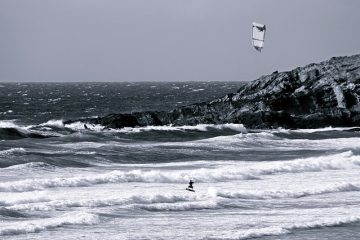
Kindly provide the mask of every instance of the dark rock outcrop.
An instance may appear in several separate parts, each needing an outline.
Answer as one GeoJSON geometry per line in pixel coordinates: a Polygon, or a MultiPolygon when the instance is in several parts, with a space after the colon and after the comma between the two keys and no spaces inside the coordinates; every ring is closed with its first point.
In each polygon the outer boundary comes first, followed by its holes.
{"type": "MultiPolygon", "coordinates": [[[[111,128],[133,127],[151,125],[166,125],[170,124],[177,125],[213,124],[232,123],[242,123],[248,128],[275,128],[279,127],[290,128],[314,128],[330,126],[360,126],[360,55],[345,57],[335,57],[317,64],[310,64],[304,67],[300,67],[288,72],[276,72],[262,77],[243,86],[236,92],[210,102],[204,102],[178,108],[168,112],[140,112],[129,114],[112,114],[108,116],[82,120],[90,123],[99,124],[111,128]]],[[[66,121],[69,123],[74,121],[66,121]]]]}

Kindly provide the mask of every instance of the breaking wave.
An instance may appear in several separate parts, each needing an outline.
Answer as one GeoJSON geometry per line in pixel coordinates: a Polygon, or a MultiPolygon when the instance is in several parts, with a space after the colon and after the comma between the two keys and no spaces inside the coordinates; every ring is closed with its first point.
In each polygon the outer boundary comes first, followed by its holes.
{"type": "Polygon", "coordinates": [[[42,203],[47,202],[52,200],[49,197],[45,192],[39,192],[41,191],[37,192],[25,192],[8,195],[7,197],[0,200],[0,206],[5,206],[5,207],[22,204],[37,203],[41,202],[42,203]]]}
{"type": "Polygon", "coordinates": [[[0,140],[10,140],[26,138],[47,138],[52,136],[53,135],[48,135],[42,134],[38,132],[31,131],[18,129],[19,128],[0,128],[0,140]]]}
{"type": "Polygon", "coordinates": [[[273,236],[287,234],[291,233],[295,230],[308,229],[314,229],[326,227],[335,227],[355,223],[360,221],[360,216],[350,216],[348,217],[339,218],[331,219],[323,219],[315,221],[302,223],[294,223],[286,224],[279,226],[272,226],[261,228],[256,228],[244,230],[238,232],[229,236],[229,233],[224,233],[220,236],[211,236],[204,238],[210,240],[215,239],[219,240],[220,239],[226,240],[239,239],[246,239],[257,238],[265,236],[273,236]]]}
{"type": "Polygon", "coordinates": [[[233,130],[233,131],[246,133],[247,131],[243,124],[217,124],[219,125],[211,124],[201,124],[192,126],[188,125],[182,126],[174,126],[170,125],[160,126],[156,126],[134,127],[126,127],[119,129],[106,129],[102,126],[98,124],[86,124],[86,128],[84,122],[79,121],[64,125],[61,120],[55,121],[54,119],[54,123],[60,126],[66,127],[75,130],[84,130],[86,129],[94,131],[116,132],[121,133],[137,133],[155,131],[163,131],[167,132],[178,131],[197,131],[204,132],[212,130],[233,130]]]}
{"type": "Polygon", "coordinates": [[[148,205],[146,204],[136,204],[135,207],[145,210],[150,211],[185,211],[196,210],[215,209],[222,208],[221,204],[215,199],[211,199],[209,200],[200,201],[194,202],[180,202],[173,204],[175,203],[157,203],[148,205]]]}
{"type": "Polygon", "coordinates": [[[304,129],[292,130],[288,130],[291,134],[291,132],[308,133],[322,132],[333,131],[356,131],[360,129],[357,127],[331,127],[331,126],[329,127],[313,129],[304,129]]]}
{"type": "Polygon", "coordinates": [[[39,124],[38,126],[51,127],[62,128],[64,127],[63,120],[57,120],[54,119],[50,120],[44,123],[39,124]]]}
{"type": "Polygon", "coordinates": [[[129,205],[138,204],[143,205],[162,204],[173,203],[183,202],[196,201],[205,197],[206,196],[197,196],[193,194],[189,195],[190,194],[146,194],[142,195],[135,195],[125,198],[105,198],[91,199],[69,200],[55,200],[43,199],[46,201],[35,201],[37,200],[21,203],[12,202],[16,204],[13,205],[8,205],[6,209],[17,210],[46,211],[55,209],[56,208],[61,208],[68,207],[66,208],[79,207],[88,207],[92,208],[112,206],[121,205],[129,205]]]}
{"type": "Polygon", "coordinates": [[[211,124],[198,124],[200,125],[190,126],[152,126],[133,128],[125,128],[118,130],[120,132],[133,133],[151,131],[187,131],[185,130],[198,131],[219,130],[229,129],[234,131],[246,133],[247,131],[243,124],[221,124],[217,125],[211,124]]]}
{"type": "Polygon", "coordinates": [[[39,190],[48,188],[65,187],[84,187],[99,184],[122,182],[147,182],[170,183],[185,183],[191,178],[198,182],[215,182],[235,180],[251,180],[260,179],[262,175],[271,175],[276,174],[309,172],[318,171],[344,169],[348,169],[360,166],[360,156],[354,154],[350,151],[344,153],[325,156],[302,159],[298,159],[290,161],[272,162],[258,162],[246,167],[233,165],[227,166],[220,166],[216,168],[200,168],[193,170],[137,170],[123,171],[117,170],[101,174],[94,174],[84,175],[76,177],[58,178],[30,179],[25,180],[0,183],[0,191],[11,191],[18,192],[39,190]]]}
{"type": "Polygon", "coordinates": [[[77,177],[59,178],[37,179],[32,179],[0,183],[0,191],[8,191],[19,192],[39,190],[48,188],[63,187],[84,187],[99,184],[122,182],[151,182],[174,183],[186,183],[190,178],[189,172],[197,175],[197,181],[223,181],[233,179],[257,179],[257,177],[237,172],[231,172],[224,170],[218,174],[217,170],[201,169],[199,170],[168,172],[163,172],[158,170],[146,171],[141,170],[121,171],[113,171],[103,174],[94,174],[77,177]]]}
{"type": "Polygon", "coordinates": [[[22,154],[26,152],[27,151],[23,148],[11,148],[9,149],[0,151],[0,157],[12,155],[19,153],[22,154]]]}
{"type": "Polygon", "coordinates": [[[60,199],[54,200],[50,198],[44,193],[40,192],[36,195],[28,193],[23,193],[15,198],[0,202],[0,205],[5,206],[11,210],[49,211],[57,208],[88,207],[92,208],[122,205],[126,205],[150,211],[185,211],[205,209],[232,208],[242,207],[242,203],[238,206],[236,202],[230,201],[230,199],[252,199],[256,200],[288,198],[297,198],[315,195],[353,191],[360,191],[360,184],[342,183],[338,183],[330,186],[319,188],[314,188],[296,191],[239,191],[233,192],[214,189],[209,187],[207,193],[201,194],[196,194],[185,192],[180,193],[144,194],[136,194],[125,198],[103,197],[98,198],[70,200],[71,199],[60,199]]]}
{"type": "Polygon", "coordinates": [[[46,169],[53,168],[53,165],[48,164],[43,162],[31,162],[27,163],[22,163],[10,166],[3,168],[6,169],[10,170],[12,169],[17,170],[26,169],[46,169]]]}
{"type": "Polygon", "coordinates": [[[320,188],[317,188],[299,191],[265,191],[257,190],[259,191],[254,190],[250,191],[235,191],[237,192],[223,191],[215,192],[216,195],[221,197],[228,198],[252,199],[266,199],[289,198],[299,198],[314,195],[318,195],[322,194],[342,192],[355,191],[360,191],[360,185],[349,183],[339,183],[337,184],[328,186],[320,188]]]}
{"type": "Polygon", "coordinates": [[[62,120],[50,120],[47,122],[36,125],[22,125],[13,120],[5,120],[0,122],[0,140],[13,140],[25,138],[41,138],[58,137],[63,136],[64,133],[72,133],[73,131],[69,129],[65,129],[64,124],[63,126],[62,120]]]}
{"type": "Polygon", "coordinates": [[[77,212],[73,213],[68,213],[58,217],[39,219],[37,220],[13,222],[7,226],[0,226],[0,235],[12,235],[32,233],[39,232],[69,225],[90,225],[98,223],[100,220],[98,215],[93,214],[85,212],[77,212]]]}
{"type": "Polygon", "coordinates": [[[38,125],[24,125],[18,124],[14,121],[6,120],[4,121],[0,121],[0,140],[13,140],[25,138],[46,138],[58,136],[62,136],[61,134],[53,131],[54,129],[46,127],[47,126],[52,126],[51,121],[49,121],[50,123],[48,124],[46,123],[38,125]]]}

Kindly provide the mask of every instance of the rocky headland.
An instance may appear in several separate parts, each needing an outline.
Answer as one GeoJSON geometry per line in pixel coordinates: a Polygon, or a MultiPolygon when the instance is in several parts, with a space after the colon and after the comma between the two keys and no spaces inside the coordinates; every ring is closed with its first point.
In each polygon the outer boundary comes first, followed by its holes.
{"type": "Polygon", "coordinates": [[[250,129],[265,129],[282,127],[291,129],[298,128],[317,128],[330,126],[337,127],[343,127],[360,126],[360,54],[346,57],[334,57],[327,61],[315,64],[315,63],[284,72],[275,72],[243,85],[236,93],[232,93],[209,102],[203,102],[173,109],[172,111],[147,111],[128,114],[110,114],[104,117],[70,120],[63,122],[67,124],[77,121],[93,124],[100,124],[107,128],[117,128],[156,125],[186,125],[209,124],[240,123],[250,129]]]}

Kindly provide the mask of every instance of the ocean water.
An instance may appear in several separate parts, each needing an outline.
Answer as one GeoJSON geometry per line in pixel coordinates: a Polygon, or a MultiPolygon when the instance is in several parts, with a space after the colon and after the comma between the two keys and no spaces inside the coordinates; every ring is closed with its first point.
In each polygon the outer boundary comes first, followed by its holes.
{"type": "Polygon", "coordinates": [[[175,107],[213,99],[237,90],[242,83],[226,82],[172,83],[42,83],[0,84],[0,239],[207,239],[360,239],[360,133],[358,128],[334,128],[290,130],[286,129],[258,130],[246,129],[242,124],[204,125],[176,127],[172,126],[113,129],[104,129],[100,126],[90,124],[87,130],[81,122],[64,125],[61,119],[75,119],[112,113],[148,110],[169,110],[175,107]],[[195,193],[184,190],[190,178],[194,180],[195,193]]]}

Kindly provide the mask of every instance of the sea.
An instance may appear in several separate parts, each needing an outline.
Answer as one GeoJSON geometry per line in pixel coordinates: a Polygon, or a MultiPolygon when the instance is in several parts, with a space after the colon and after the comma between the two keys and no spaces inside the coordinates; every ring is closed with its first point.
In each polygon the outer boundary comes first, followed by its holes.
{"type": "Polygon", "coordinates": [[[18,240],[29,239],[75,240],[162,239],[254,239],[269,240],[360,239],[360,128],[337,128],[330,126],[319,129],[249,129],[241,124],[178,126],[153,126],[105,130],[104,126],[88,124],[87,129],[81,121],[64,125],[63,120],[102,116],[112,113],[128,113],[147,110],[168,110],[198,102],[209,101],[237,91],[244,82],[145,82],[123,83],[0,83],[0,239],[18,240]],[[194,193],[185,190],[190,180],[194,181],[194,193]]]}

